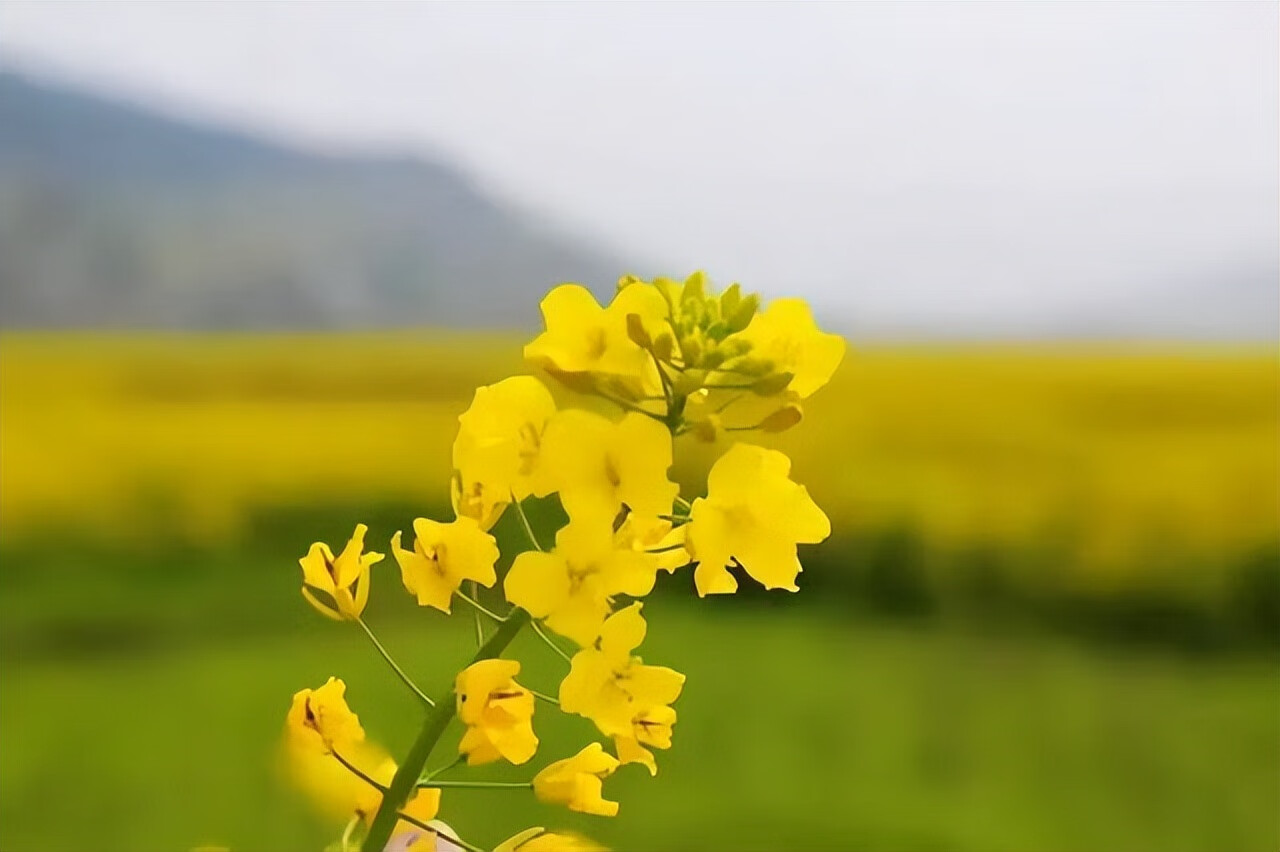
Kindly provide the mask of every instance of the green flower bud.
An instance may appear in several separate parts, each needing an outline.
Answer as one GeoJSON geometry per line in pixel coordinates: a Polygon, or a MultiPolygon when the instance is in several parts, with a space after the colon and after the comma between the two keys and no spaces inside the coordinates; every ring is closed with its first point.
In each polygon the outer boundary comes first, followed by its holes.
{"type": "Polygon", "coordinates": [[[659,360],[666,362],[670,362],[674,349],[674,338],[670,333],[665,331],[652,341],[652,351],[659,360]]]}
{"type": "Polygon", "coordinates": [[[799,423],[803,417],[803,413],[799,405],[789,404],[775,411],[762,420],[756,427],[765,432],[775,433],[784,431],[799,423]]]}
{"type": "Polygon", "coordinates": [[[672,384],[676,394],[682,396],[689,396],[702,388],[706,380],[706,371],[699,369],[687,369],[676,375],[672,384]]]}
{"type": "Polygon", "coordinates": [[[768,374],[755,382],[751,389],[753,393],[762,396],[768,396],[778,394],[785,390],[794,377],[794,373],[786,372],[768,374]]]}
{"type": "Polygon", "coordinates": [[[753,293],[744,297],[733,313],[726,317],[731,333],[735,333],[743,330],[747,327],[759,308],[760,300],[758,294],[753,293]]]}
{"type": "Polygon", "coordinates": [[[774,371],[774,363],[770,360],[751,357],[746,357],[739,361],[735,365],[735,370],[740,373],[758,378],[766,376],[774,371]]]}
{"type": "Polygon", "coordinates": [[[732,316],[741,302],[742,297],[740,284],[736,283],[727,288],[721,296],[719,301],[721,317],[727,317],[732,316]]]}
{"type": "Polygon", "coordinates": [[[699,364],[702,352],[702,346],[697,335],[691,334],[681,338],[680,343],[680,348],[682,356],[686,366],[695,366],[699,364]]]}
{"type": "Polygon", "coordinates": [[[682,299],[682,303],[701,302],[705,300],[705,289],[706,277],[704,272],[700,270],[691,274],[684,283],[682,299]]]}
{"type": "Polygon", "coordinates": [[[751,350],[752,346],[751,342],[740,338],[733,338],[731,337],[718,344],[718,349],[723,353],[725,360],[741,357],[746,354],[751,350]]]}
{"type": "Polygon", "coordinates": [[[643,348],[648,349],[652,347],[652,341],[647,330],[644,326],[641,316],[635,313],[627,314],[627,330],[628,336],[632,342],[643,348]]]}

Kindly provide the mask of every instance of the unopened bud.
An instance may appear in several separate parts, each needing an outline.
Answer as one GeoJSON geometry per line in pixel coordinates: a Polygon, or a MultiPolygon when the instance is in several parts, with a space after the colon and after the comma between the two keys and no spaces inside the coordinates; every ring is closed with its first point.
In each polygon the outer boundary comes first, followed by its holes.
{"type": "Polygon", "coordinates": [[[629,313],[626,318],[627,324],[627,333],[631,341],[642,348],[649,349],[652,345],[652,341],[640,315],[635,313],[629,313]]]}
{"type": "Polygon", "coordinates": [[[731,333],[735,333],[744,330],[750,323],[759,308],[760,300],[758,294],[752,293],[743,298],[732,314],[725,317],[731,333]]]}
{"type": "Polygon", "coordinates": [[[753,393],[762,396],[769,396],[780,393],[786,389],[794,377],[794,373],[786,372],[769,374],[755,382],[751,389],[753,393]]]}
{"type": "Polygon", "coordinates": [[[691,274],[684,283],[682,299],[683,303],[698,302],[702,302],[705,298],[705,273],[700,270],[691,274]]]}
{"type": "Polygon", "coordinates": [[[686,366],[693,366],[698,364],[702,353],[702,346],[697,336],[692,334],[681,338],[680,343],[681,354],[686,366]]]}
{"type": "Polygon", "coordinates": [[[634,275],[628,274],[619,278],[615,289],[620,292],[629,286],[637,284],[644,284],[643,280],[634,275]]]}
{"type": "Polygon", "coordinates": [[[751,350],[752,346],[751,342],[740,338],[730,338],[718,344],[718,349],[724,354],[724,358],[727,360],[743,356],[751,350]]]}
{"type": "Polygon", "coordinates": [[[798,404],[790,404],[775,411],[759,423],[757,428],[765,432],[775,433],[784,431],[799,423],[803,416],[802,410],[798,404]]]}
{"type": "Polygon", "coordinates": [[[687,396],[702,389],[706,381],[706,371],[699,369],[686,369],[675,376],[672,385],[676,395],[687,396]]]}
{"type": "Polygon", "coordinates": [[[774,368],[774,363],[767,359],[751,357],[746,357],[735,363],[735,371],[743,374],[758,378],[763,377],[773,372],[774,368]]]}
{"type": "Polygon", "coordinates": [[[728,317],[734,314],[742,299],[741,288],[740,284],[734,283],[724,291],[719,300],[721,315],[723,317],[728,317]]]}
{"type": "Polygon", "coordinates": [[[711,414],[704,419],[696,421],[691,424],[690,433],[698,440],[713,444],[718,438],[722,430],[719,415],[711,414]]]}
{"type": "Polygon", "coordinates": [[[662,332],[657,338],[652,341],[652,351],[659,360],[666,362],[670,362],[674,349],[674,340],[672,335],[668,332],[662,332]]]}
{"type": "Polygon", "coordinates": [[[714,346],[705,351],[702,355],[699,366],[709,369],[713,369],[721,365],[725,361],[725,356],[722,350],[714,346]]]}

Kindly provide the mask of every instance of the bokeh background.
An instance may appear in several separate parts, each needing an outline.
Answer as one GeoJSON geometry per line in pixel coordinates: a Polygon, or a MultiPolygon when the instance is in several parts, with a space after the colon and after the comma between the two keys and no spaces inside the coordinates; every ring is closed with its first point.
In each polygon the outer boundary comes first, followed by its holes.
{"type": "MultiPolygon", "coordinates": [[[[609,783],[624,805],[617,821],[580,818],[509,795],[447,793],[444,816],[474,841],[490,845],[525,825],[576,826],[622,850],[1274,850],[1280,846],[1280,504],[1278,489],[1277,9],[1273,4],[215,5],[1,3],[0,31],[0,847],[9,852],[162,852],[215,842],[241,852],[319,849],[337,834],[281,783],[272,760],[290,694],[339,674],[369,731],[399,752],[419,724],[414,704],[354,631],[321,619],[300,600],[297,559],[313,540],[340,541],[363,519],[374,542],[446,508],[450,441],[475,386],[518,372],[541,294],[560,280],[581,280],[606,297],[620,273],[683,275],[695,268],[768,295],[799,294],[852,345],[845,365],[782,445],[835,526],[832,540],[806,552],[801,592],[697,601],[687,574],[660,584],[644,655],[689,673],[675,743],[655,781],[633,765],[609,783]]],[[[368,619],[419,680],[437,689],[469,654],[470,627],[415,609],[386,563],[376,570],[368,619]]],[[[578,744],[588,728],[540,711],[547,756],[578,744]]],[[[553,690],[560,663],[537,645],[518,646],[533,687],[553,690]]],[[[681,445],[677,473],[692,497],[714,450],[681,445]]],[[[509,553],[520,539],[506,518],[496,532],[509,553]]]]}

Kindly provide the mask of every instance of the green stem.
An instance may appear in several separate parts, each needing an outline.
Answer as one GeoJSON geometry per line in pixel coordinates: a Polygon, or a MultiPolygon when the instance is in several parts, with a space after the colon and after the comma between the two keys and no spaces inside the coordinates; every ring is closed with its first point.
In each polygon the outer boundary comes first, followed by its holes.
{"type": "Polygon", "coordinates": [[[537,621],[532,621],[531,625],[537,635],[560,656],[567,662],[572,662],[572,657],[562,649],[551,638],[537,621]]]}
{"type": "Polygon", "coordinates": [[[471,579],[468,584],[472,597],[462,596],[464,600],[473,604],[473,623],[477,648],[482,646],[485,638],[483,623],[480,614],[480,609],[475,599],[478,599],[478,583],[471,579]]]}
{"type": "MultiPolygon", "coordinates": [[[[456,713],[456,701],[452,688],[445,698],[428,713],[421,729],[404,760],[399,767],[371,825],[362,847],[365,852],[381,852],[390,838],[401,806],[405,803],[415,786],[432,751],[456,713]]],[[[516,608],[474,655],[469,665],[482,660],[497,658],[525,625],[531,621],[527,611],[516,608]]]]}
{"type": "Polygon", "coordinates": [[[500,782],[478,781],[420,781],[416,786],[420,788],[429,788],[450,789],[454,788],[467,789],[528,789],[532,787],[532,782],[500,782]]]}
{"type": "Polygon", "coordinates": [[[366,783],[375,788],[381,792],[385,793],[387,788],[383,785],[372,778],[364,772],[347,760],[335,750],[331,749],[330,753],[341,765],[366,783]]]}
{"type": "Polygon", "coordinates": [[[541,552],[545,551],[538,541],[534,532],[531,524],[523,508],[522,503],[513,497],[513,504],[520,519],[527,537],[529,541],[536,550],[541,552]]]}
{"type": "Polygon", "coordinates": [[[527,690],[536,698],[548,703],[558,706],[560,702],[554,697],[526,687],[527,690]]]}
{"type": "Polygon", "coordinates": [[[476,612],[477,616],[482,613],[500,624],[505,621],[505,617],[499,615],[485,607],[473,598],[458,590],[454,593],[461,599],[472,607],[476,612]]]}
{"type": "Polygon", "coordinates": [[[666,423],[668,417],[648,410],[644,408],[612,395],[597,388],[594,392],[602,398],[617,405],[627,411],[641,414],[661,423],[666,423]]]}
{"type": "Polygon", "coordinates": [[[398,676],[421,701],[429,707],[435,707],[435,702],[420,689],[398,665],[362,618],[356,618],[356,622],[363,630],[383,658],[398,676]]]}

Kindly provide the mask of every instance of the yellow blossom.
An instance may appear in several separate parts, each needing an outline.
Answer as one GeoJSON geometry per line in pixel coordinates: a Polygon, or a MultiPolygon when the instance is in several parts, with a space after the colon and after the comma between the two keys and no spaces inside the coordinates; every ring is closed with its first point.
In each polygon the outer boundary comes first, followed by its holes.
{"type": "Polygon", "coordinates": [[[684,526],[673,527],[671,521],[656,517],[629,513],[614,535],[616,546],[644,554],[656,568],[671,573],[693,561],[684,546],[686,530],[684,526]]]}
{"type": "Polygon", "coordinates": [[[570,409],[558,413],[549,422],[544,436],[542,455],[566,511],[574,519],[596,514],[611,522],[623,506],[643,515],[668,514],[679,487],[666,477],[672,461],[672,438],[664,425],[633,411],[616,422],[589,411],[570,409]]]}
{"type": "Polygon", "coordinates": [[[562,284],[553,289],[540,304],[547,330],[525,347],[524,354],[527,359],[555,374],[595,373],[641,381],[649,367],[650,355],[628,336],[628,315],[635,314],[645,319],[660,318],[667,313],[666,303],[654,288],[646,285],[626,286],[619,290],[608,308],[601,308],[590,291],[578,284],[562,284]]]}
{"type": "Polygon", "coordinates": [[[350,709],[345,700],[345,682],[331,676],[322,687],[314,689],[304,689],[294,694],[290,709],[286,717],[286,731],[290,744],[321,754],[326,754],[335,749],[364,741],[365,733],[356,715],[350,709]]]}
{"type": "MultiPolygon", "coordinates": [[[[366,741],[363,727],[345,702],[345,684],[340,679],[330,678],[321,688],[302,690],[295,694],[286,719],[284,757],[287,771],[294,782],[320,810],[339,821],[356,816],[370,821],[381,803],[381,792],[358,774],[363,774],[385,787],[389,785],[396,770],[396,764],[380,746],[366,741]]],[[[405,808],[412,815],[425,814],[424,819],[433,818],[439,805],[439,790],[420,790],[405,808]]]]}
{"type": "Polygon", "coordinates": [[[495,848],[493,852],[609,852],[606,848],[583,836],[577,834],[560,832],[551,832],[541,827],[536,827],[525,830],[502,842],[495,848]]]}
{"type": "Polygon", "coordinates": [[[602,733],[615,738],[622,763],[642,762],[656,775],[656,762],[640,743],[666,749],[670,746],[671,727],[675,722],[675,712],[668,707],[680,694],[686,677],[670,668],[646,665],[631,653],[643,642],[647,627],[641,613],[642,604],[637,602],[609,617],[602,627],[595,647],[585,648],[574,655],[569,673],[560,686],[559,697],[562,710],[591,719],[602,733]]]}
{"type": "Polygon", "coordinates": [[[416,596],[420,605],[433,607],[446,613],[450,613],[452,596],[464,580],[472,580],[488,588],[496,582],[495,563],[499,555],[496,540],[482,529],[474,519],[463,516],[450,523],[442,523],[422,518],[414,520],[415,543],[412,552],[400,546],[401,532],[396,532],[392,539],[392,551],[401,569],[402,580],[407,590],[416,596]]]}
{"type": "Polygon", "coordinates": [[[572,520],[557,533],[555,550],[548,552],[524,552],[517,556],[504,582],[506,599],[544,621],[548,627],[583,646],[592,645],[610,610],[612,597],[621,594],[637,597],[648,594],[654,585],[656,566],[647,555],[629,548],[621,549],[616,546],[610,522],[597,519],[585,521],[572,520]]]}
{"type": "Polygon", "coordinates": [[[452,461],[458,476],[455,511],[473,517],[487,530],[511,498],[523,499],[531,494],[542,496],[549,492],[539,485],[539,455],[542,433],[555,408],[554,400],[542,382],[532,376],[516,376],[476,390],[471,406],[459,418],[459,430],[453,448],[452,461]]]}
{"type": "Polygon", "coordinates": [[[468,727],[459,744],[459,752],[467,756],[469,765],[476,765],[504,759],[514,764],[521,764],[529,760],[536,752],[538,741],[531,724],[535,704],[533,695],[513,680],[522,667],[517,660],[489,659],[476,662],[461,672],[456,678],[457,711],[459,719],[468,727]]]}
{"type": "Polygon", "coordinates": [[[830,534],[830,521],[810,497],[806,489],[789,479],[790,461],[783,453],[746,444],[735,444],[714,464],[708,478],[708,496],[693,501],[686,546],[698,563],[694,580],[700,595],[735,592],[738,583],[726,569],[732,560],[742,565],[747,573],[767,588],[797,590],[795,579],[801,568],[796,552],[797,543],[818,543],[830,534]]]}
{"type": "Polygon", "coordinates": [[[299,560],[303,571],[304,584],[302,590],[303,597],[321,613],[336,620],[358,619],[368,600],[370,567],[383,559],[383,555],[378,553],[363,553],[364,540],[368,527],[358,523],[351,538],[336,559],[328,545],[321,542],[313,543],[306,556],[299,560]],[[316,596],[312,589],[324,593],[332,603],[326,603],[316,596]]]}
{"type": "Polygon", "coordinates": [[[785,298],[772,301],[764,311],[756,314],[740,337],[751,344],[751,358],[771,362],[776,373],[791,373],[793,377],[787,388],[803,399],[811,395],[827,383],[844,357],[845,341],[838,335],[821,332],[817,327],[807,304],[801,299],[785,298]]]}
{"type": "Polygon", "coordinates": [[[614,772],[620,764],[616,759],[605,752],[599,743],[591,743],[574,756],[551,764],[536,774],[533,780],[533,787],[536,797],[543,802],[566,805],[570,810],[604,816],[613,816],[618,813],[619,803],[603,799],[603,780],[614,772]]]}

